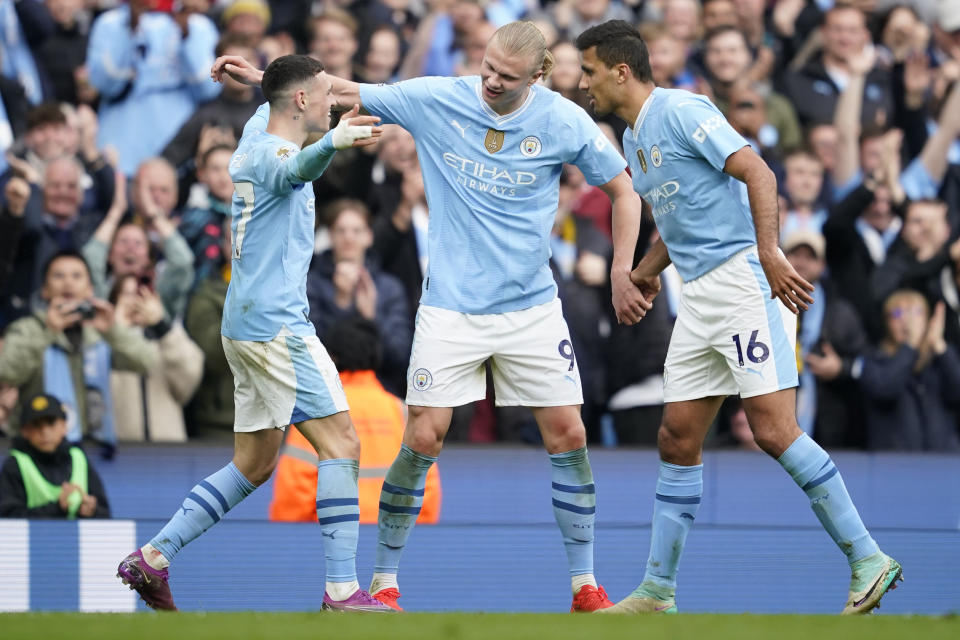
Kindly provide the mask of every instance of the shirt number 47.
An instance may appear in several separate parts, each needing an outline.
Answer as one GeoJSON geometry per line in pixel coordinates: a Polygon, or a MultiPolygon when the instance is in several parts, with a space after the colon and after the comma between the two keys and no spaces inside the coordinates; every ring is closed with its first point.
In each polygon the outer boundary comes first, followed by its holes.
{"type": "MultiPolygon", "coordinates": [[[[764,343],[757,339],[760,330],[753,330],[750,336],[749,341],[746,347],[746,355],[750,362],[758,364],[762,363],[769,358],[770,351],[769,347],[764,343]]],[[[743,349],[740,336],[739,334],[736,334],[731,337],[736,347],[739,367],[745,366],[743,349]]]]}

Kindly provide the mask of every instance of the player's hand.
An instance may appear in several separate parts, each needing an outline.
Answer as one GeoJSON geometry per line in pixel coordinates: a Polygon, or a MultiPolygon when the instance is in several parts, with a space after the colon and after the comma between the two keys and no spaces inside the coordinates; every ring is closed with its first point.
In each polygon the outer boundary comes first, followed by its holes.
{"type": "Polygon", "coordinates": [[[31,192],[30,184],[24,179],[15,175],[9,179],[5,189],[6,203],[7,210],[15,217],[23,217],[31,192]]]}
{"type": "Polygon", "coordinates": [[[778,298],[793,314],[798,315],[800,310],[806,311],[814,301],[811,294],[815,287],[799,275],[780,250],[776,249],[772,254],[760,257],[760,262],[771,289],[771,298],[778,298]]]}
{"type": "Polygon", "coordinates": [[[824,343],[822,346],[823,355],[812,352],[807,355],[805,363],[809,369],[817,378],[827,381],[832,381],[842,372],[842,360],[829,343],[824,343]]]}
{"type": "Polygon", "coordinates": [[[262,80],[263,72],[255,67],[241,56],[229,55],[217,57],[211,69],[211,79],[215,82],[222,82],[224,73],[226,73],[235,80],[243,84],[251,86],[260,87],[262,80]]]}
{"type": "MultiPolygon", "coordinates": [[[[619,323],[632,325],[640,321],[652,306],[653,295],[648,301],[640,288],[634,284],[631,273],[619,272],[611,272],[611,284],[614,310],[619,323]]],[[[659,278],[656,282],[659,286],[659,278]]]]}
{"type": "Polygon", "coordinates": [[[359,116],[359,105],[355,104],[348,112],[342,115],[338,124],[332,131],[332,141],[335,148],[339,150],[354,147],[361,147],[376,144],[383,133],[383,128],[375,125],[380,122],[380,118],[376,116],[359,116]]]}

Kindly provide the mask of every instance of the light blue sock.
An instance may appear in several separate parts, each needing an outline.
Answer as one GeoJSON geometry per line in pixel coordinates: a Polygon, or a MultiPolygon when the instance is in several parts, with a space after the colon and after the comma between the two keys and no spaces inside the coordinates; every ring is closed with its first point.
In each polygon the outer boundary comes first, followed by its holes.
{"type": "Polygon", "coordinates": [[[358,461],[350,459],[330,459],[318,462],[318,481],[316,506],[318,521],[321,527],[322,539],[326,563],[326,582],[352,582],[356,580],[356,558],[359,528],[358,481],[359,470],[358,461]]]}
{"type": "Polygon", "coordinates": [[[232,462],[195,486],[187,496],[179,510],[149,543],[170,562],[182,548],[220,520],[229,510],[253,492],[256,487],[243,475],[232,462]]]}
{"type": "Polygon", "coordinates": [[[386,474],[380,497],[378,523],[378,540],[374,572],[396,574],[403,549],[418,516],[422,505],[427,474],[430,467],[438,459],[417,452],[403,443],[400,451],[386,474]]]}
{"type": "Polygon", "coordinates": [[[812,508],[824,528],[848,559],[851,564],[880,550],[866,529],[847,491],[841,476],[829,455],[809,436],[802,433],[777,460],[810,498],[812,508]]]}
{"type": "Polygon", "coordinates": [[[687,535],[695,519],[700,505],[702,493],[702,464],[693,466],[681,466],[661,461],[656,491],[653,515],[650,551],[643,580],[667,589],[670,596],[675,589],[678,566],[687,535]]]}
{"type": "Polygon", "coordinates": [[[595,487],[586,447],[562,453],[549,455],[551,464],[552,500],[554,515],[563,537],[570,572],[572,576],[594,573],[593,552],[596,499],[595,487]]]}

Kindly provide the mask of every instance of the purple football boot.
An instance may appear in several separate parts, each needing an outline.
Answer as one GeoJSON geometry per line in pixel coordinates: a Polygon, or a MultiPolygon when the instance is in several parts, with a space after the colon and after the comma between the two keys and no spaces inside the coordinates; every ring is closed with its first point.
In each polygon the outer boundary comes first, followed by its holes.
{"type": "Polygon", "coordinates": [[[385,613],[390,613],[394,610],[370,595],[366,590],[359,589],[348,598],[340,601],[335,601],[330,598],[329,594],[325,593],[323,599],[322,610],[355,611],[385,613]]]}
{"type": "Polygon", "coordinates": [[[136,590],[145,603],[150,607],[157,610],[172,611],[177,611],[168,582],[169,576],[167,569],[157,570],[151,567],[143,557],[142,553],[139,549],[126,557],[118,566],[117,577],[131,589],[136,590]]]}

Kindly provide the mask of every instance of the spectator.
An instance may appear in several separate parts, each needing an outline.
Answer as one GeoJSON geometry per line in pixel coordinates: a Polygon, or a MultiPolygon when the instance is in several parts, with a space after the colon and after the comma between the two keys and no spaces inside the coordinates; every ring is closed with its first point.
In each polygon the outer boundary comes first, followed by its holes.
{"type": "Polygon", "coordinates": [[[878,349],[863,359],[859,381],[867,402],[867,446],[869,450],[934,451],[941,453],[960,450],[960,439],[954,411],[960,404],[960,356],[944,339],[945,309],[942,302],[937,304],[931,316],[926,299],[918,291],[898,290],[884,301],[883,312],[886,325],[886,336],[878,349]]]}
{"type": "Polygon", "coordinates": [[[26,132],[22,139],[22,148],[15,158],[8,158],[19,174],[33,182],[42,184],[46,163],[67,153],[66,143],[68,122],[66,116],[60,104],[49,102],[30,108],[26,114],[26,132]],[[20,158],[27,166],[15,161],[20,158]]]}
{"type": "Polygon", "coordinates": [[[118,441],[181,442],[187,438],[183,409],[199,385],[203,369],[203,353],[179,323],[169,321],[158,295],[131,274],[116,280],[109,301],[115,305],[117,324],[140,332],[151,347],[158,352],[154,365],[144,374],[126,371],[112,371],[110,378],[112,397],[124,399],[113,406],[118,441]]]}
{"type": "Polygon", "coordinates": [[[422,176],[419,165],[413,164],[402,175],[399,203],[391,213],[379,216],[374,223],[374,253],[380,258],[385,272],[391,274],[401,282],[405,291],[410,320],[413,321],[421,297],[423,278],[427,270],[428,257],[427,246],[428,213],[422,176]]]}
{"type": "Polygon", "coordinates": [[[882,338],[883,328],[870,284],[875,269],[884,262],[889,248],[897,238],[902,227],[901,213],[905,203],[905,196],[899,182],[899,159],[900,133],[894,129],[881,139],[881,153],[875,179],[872,174],[843,199],[832,207],[822,230],[827,242],[827,263],[838,291],[854,305],[873,341],[882,338]]]}
{"type": "Polygon", "coordinates": [[[764,159],[775,173],[782,173],[783,169],[780,162],[781,155],[779,148],[780,136],[778,131],[769,121],[768,101],[764,96],[767,92],[759,85],[750,85],[746,81],[734,85],[728,92],[729,104],[727,115],[728,120],[737,132],[744,136],[753,147],[764,159]]]}
{"type": "Polygon", "coordinates": [[[851,374],[855,360],[865,352],[869,345],[866,332],[855,309],[837,293],[832,283],[826,278],[825,243],[823,236],[811,230],[798,230],[787,236],[782,247],[787,258],[800,275],[815,287],[813,294],[815,304],[800,313],[798,320],[798,364],[800,384],[797,395],[797,416],[800,427],[823,447],[862,448],[865,440],[861,398],[857,384],[851,374]]]}
{"type": "Polygon", "coordinates": [[[411,347],[413,326],[405,302],[403,286],[397,279],[383,271],[367,251],[374,244],[368,209],[360,201],[342,200],[329,204],[325,217],[330,231],[331,249],[315,257],[308,276],[307,294],[310,305],[310,318],[322,340],[335,320],[347,317],[362,317],[375,323],[383,339],[383,362],[378,374],[387,389],[399,395],[405,391],[405,375],[411,347]]]}
{"type": "Polygon", "coordinates": [[[154,365],[155,353],[138,333],[115,322],[113,305],[94,297],[89,269],[80,254],[72,251],[60,251],[49,260],[44,271],[42,297],[47,307],[13,323],[8,328],[0,355],[0,382],[18,386],[22,401],[40,393],[56,395],[68,408],[67,439],[74,444],[89,437],[105,446],[105,453],[111,454],[116,440],[109,377],[111,369],[135,370],[143,374],[154,365]]]}
{"type": "Polygon", "coordinates": [[[633,19],[630,9],[616,0],[572,0],[572,2],[557,2],[552,7],[555,24],[563,37],[572,40],[589,27],[614,19],[620,19],[629,21],[633,19]]]}
{"type": "Polygon", "coordinates": [[[267,30],[271,23],[271,12],[267,2],[263,0],[233,0],[222,13],[221,20],[224,36],[229,35],[234,42],[243,41],[252,48],[257,49],[262,41],[267,30]]]}
{"type": "Polygon", "coordinates": [[[550,49],[554,59],[554,68],[547,81],[550,88],[559,93],[564,97],[579,105],[592,115],[589,103],[589,97],[578,88],[581,74],[579,52],[570,41],[562,41],[557,43],[550,49]]]}
{"type": "MultiPolygon", "coordinates": [[[[0,53],[0,75],[16,80],[23,89],[31,104],[41,103],[43,92],[40,77],[34,57],[30,47],[31,43],[26,37],[18,13],[14,7],[20,3],[13,0],[0,0],[0,53]]],[[[34,3],[26,3],[25,10],[33,8],[34,3]]]]}
{"type": "MultiPolygon", "coordinates": [[[[704,60],[715,104],[729,117],[730,111],[730,93],[735,84],[756,76],[750,72],[754,61],[744,34],[735,27],[719,27],[707,35],[705,42],[705,55],[704,60]]],[[[767,120],[772,127],[775,140],[771,141],[771,133],[765,134],[764,147],[775,147],[781,151],[786,151],[797,147],[801,141],[801,135],[796,113],[789,100],[780,94],[770,91],[765,99],[767,120]]]]}
{"type": "Polygon", "coordinates": [[[464,38],[478,28],[486,20],[483,8],[477,0],[454,0],[449,5],[439,1],[421,21],[411,43],[410,49],[401,67],[400,77],[409,78],[424,75],[452,76],[459,56],[464,38]]]}
{"type": "Polygon", "coordinates": [[[5,291],[4,317],[9,322],[29,313],[31,298],[43,283],[43,270],[49,258],[60,250],[79,250],[91,235],[99,219],[99,214],[89,213],[81,215],[80,206],[83,194],[80,184],[83,170],[74,158],[65,156],[46,163],[45,171],[45,188],[31,187],[20,177],[12,177],[6,187],[7,203],[0,213],[0,221],[20,226],[21,232],[13,259],[13,270],[9,286],[5,291]]]}
{"type": "Polygon", "coordinates": [[[698,0],[664,0],[663,23],[670,35],[680,43],[685,55],[700,35],[700,16],[701,8],[698,0]]]}
{"type": "Polygon", "coordinates": [[[55,519],[96,518],[110,518],[110,508],[101,479],[81,449],[66,442],[67,417],[65,408],[55,396],[41,394],[33,397],[24,404],[21,420],[20,435],[13,440],[10,455],[0,469],[0,518],[51,518],[55,519]]]}
{"type": "MultiPolygon", "coordinates": [[[[258,90],[237,81],[225,73],[222,83],[222,92],[214,99],[198,107],[163,150],[162,156],[178,169],[181,175],[190,174],[196,167],[192,161],[207,149],[201,149],[201,142],[206,138],[207,148],[213,144],[226,144],[235,147],[242,134],[243,128],[263,100],[258,90]],[[215,133],[216,139],[208,138],[215,133]]],[[[216,56],[237,55],[249,60],[256,59],[255,49],[240,35],[225,35],[216,46],[216,56]]]]}
{"type": "Polygon", "coordinates": [[[784,75],[782,90],[796,108],[801,123],[805,125],[824,123],[833,121],[839,94],[847,87],[853,77],[864,77],[861,119],[863,123],[885,125],[887,116],[893,112],[893,106],[889,73],[872,63],[864,68],[852,68],[853,60],[866,59],[873,51],[864,13],[855,6],[838,4],[825,13],[821,30],[823,45],[823,52],[797,71],[791,71],[784,75]]]}
{"type": "Polygon", "coordinates": [[[199,283],[222,265],[221,249],[223,222],[231,218],[231,210],[234,187],[229,171],[229,165],[233,150],[231,146],[217,145],[205,151],[199,160],[197,173],[199,189],[195,189],[192,197],[178,227],[178,231],[191,248],[194,258],[194,284],[199,283]]]}
{"type": "Polygon", "coordinates": [[[874,271],[872,279],[872,290],[878,302],[886,299],[897,289],[911,289],[919,291],[932,301],[940,298],[940,273],[949,260],[947,243],[950,233],[947,218],[947,204],[936,200],[919,200],[908,203],[902,230],[898,239],[891,247],[883,264],[874,271]]]}
{"type": "Polygon", "coordinates": [[[111,145],[119,151],[119,168],[131,177],[144,160],[160,153],[200,103],[213,99],[219,94],[220,85],[209,81],[209,73],[218,36],[217,29],[210,19],[192,9],[196,2],[185,2],[180,12],[173,14],[150,11],[151,0],[130,0],[129,4],[104,12],[94,22],[90,37],[87,58],[90,83],[101,93],[99,146],[111,145]]]}
{"type": "Polygon", "coordinates": [[[693,91],[697,90],[698,79],[686,66],[686,43],[672,34],[666,26],[658,25],[645,25],[641,30],[641,34],[648,48],[650,64],[654,81],[658,86],[668,88],[678,88],[693,91]]]}
{"type": "Polygon", "coordinates": [[[402,43],[396,31],[391,26],[380,26],[370,34],[368,44],[364,52],[362,65],[358,70],[358,81],[372,84],[386,83],[394,81],[401,61],[401,53],[402,43]]]}
{"type": "MultiPolygon", "coordinates": [[[[338,370],[349,405],[352,420],[361,444],[359,491],[360,521],[363,525],[377,523],[381,487],[385,473],[401,445],[405,422],[405,408],[400,399],[386,391],[377,379],[375,372],[379,367],[381,345],[377,329],[373,323],[361,318],[342,319],[329,328],[325,344],[338,370]]],[[[272,521],[316,521],[317,474],[315,449],[298,430],[289,429],[277,467],[269,516],[272,521]]],[[[427,474],[424,497],[417,523],[437,523],[440,514],[441,489],[438,469],[435,464],[427,474]]]]}
{"type": "Polygon", "coordinates": [[[220,247],[221,261],[219,269],[210,270],[206,278],[199,281],[196,289],[189,302],[185,320],[186,329],[204,355],[202,381],[187,409],[189,436],[233,438],[234,412],[234,380],[223,350],[220,331],[226,294],[231,274],[231,221],[228,217],[223,222],[222,238],[220,247]]]}
{"type": "Polygon", "coordinates": [[[53,99],[62,102],[76,104],[82,96],[78,90],[78,77],[83,79],[90,23],[90,18],[82,0],[48,0],[45,4],[53,23],[53,31],[48,35],[34,48],[35,56],[51,87],[53,99]]]}
{"type": "Polygon", "coordinates": [[[311,40],[309,46],[311,55],[322,61],[327,73],[346,80],[354,80],[353,58],[358,49],[357,33],[358,24],[351,14],[339,9],[328,9],[311,21],[311,40]]]}
{"type": "Polygon", "coordinates": [[[953,345],[955,349],[960,349],[960,239],[956,239],[950,246],[949,250],[950,262],[941,270],[940,278],[941,292],[947,308],[945,336],[949,344],[953,345]]]}
{"type": "Polygon", "coordinates": [[[708,33],[720,27],[736,27],[740,24],[734,0],[704,0],[701,2],[702,8],[702,27],[708,33]]]}
{"type": "Polygon", "coordinates": [[[786,173],[784,188],[790,208],[785,212],[781,211],[781,239],[785,240],[791,233],[801,230],[813,231],[819,234],[827,217],[827,210],[821,206],[817,199],[821,192],[824,170],[822,164],[817,156],[807,150],[798,150],[788,154],[784,161],[786,173]]]}
{"type": "Polygon", "coordinates": [[[169,317],[175,319],[181,316],[194,280],[193,265],[194,258],[189,246],[176,229],[169,216],[176,199],[176,185],[172,170],[165,161],[159,159],[152,163],[145,163],[139,172],[134,188],[134,220],[142,221],[145,226],[135,223],[120,224],[126,208],[125,180],[118,180],[115,202],[90,240],[83,246],[83,253],[90,266],[95,290],[98,296],[107,296],[116,278],[130,274],[155,285],[169,317]],[[163,268],[158,268],[156,257],[152,253],[149,233],[155,234],[163,256],[163,268]]]}

